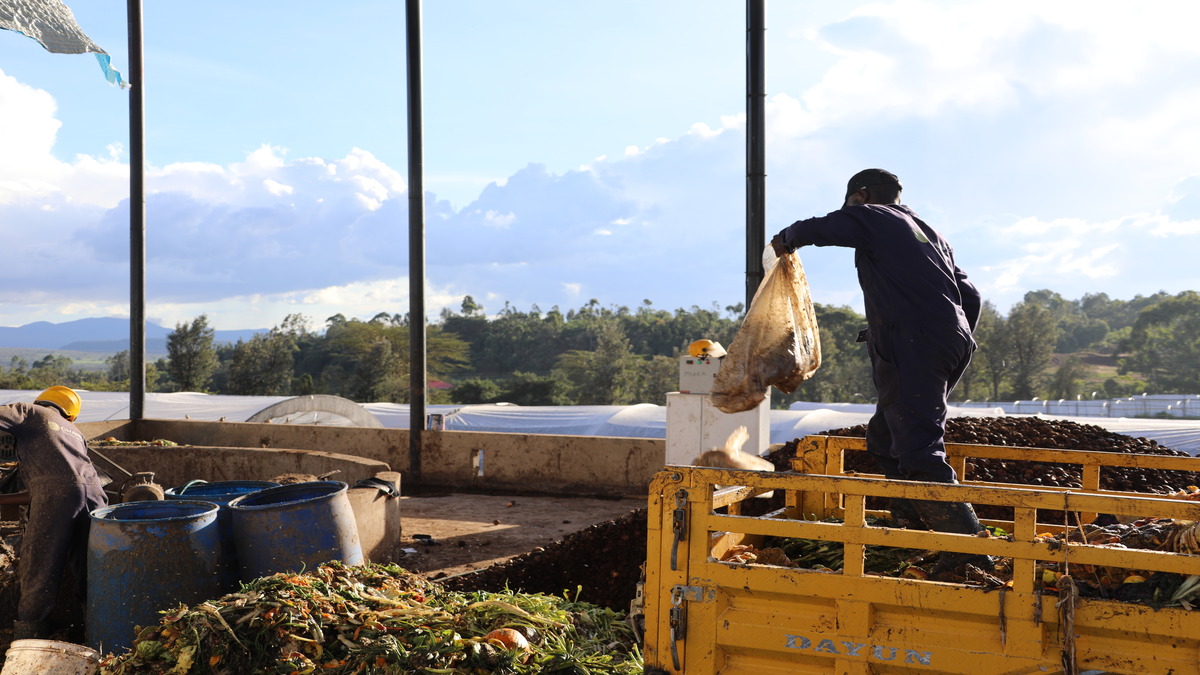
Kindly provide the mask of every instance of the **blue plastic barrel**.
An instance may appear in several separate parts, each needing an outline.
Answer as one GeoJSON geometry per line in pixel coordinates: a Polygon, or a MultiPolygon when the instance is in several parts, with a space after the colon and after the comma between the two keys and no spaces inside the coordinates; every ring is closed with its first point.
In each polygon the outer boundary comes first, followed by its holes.
{"type": "Polygon", "coordinates": [[[156,625],[161,617],[160,612],[184,603],[192,604],[223,596],[219,574],[223,556],[218,524],[218,506],[210,502],[177,500],[128,502],[92,511],[87,556],[87,614],[85,638],[88,645],[104,653],[121,651],[132,646],[135,626],[156,625]]]}
{"type": "Polygon", "coordinates": [[[220,575],[224,592],[233,592],[238,589],[240,578],[236,556],[236,548],[233,536],[231,512],[228,506],[229,502],[238,497],[280,485],[275,482],[242,480],[213,482],[193,481],[182,486],[170,488],[164,491],[165,498],[175,500],[199,500],[215,503],[220,507],[218,522],[222,545],[223,560],[220,575]]]}
{"type": "Polygon", "coordinates": [[[314,481],[277,486],[236,498],[229,503],[237,558],[243,582],[280,572],[309,570],[321,563],[336,560],[357,566],[364,561],[357,529],[357,525],[347,493],[348,484],[338,481],[314,481]]]}

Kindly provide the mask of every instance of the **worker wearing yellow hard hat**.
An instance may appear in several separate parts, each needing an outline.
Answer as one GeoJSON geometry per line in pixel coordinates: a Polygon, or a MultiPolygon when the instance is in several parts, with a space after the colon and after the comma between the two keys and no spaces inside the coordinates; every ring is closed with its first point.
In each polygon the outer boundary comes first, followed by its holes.
{"type": "Polygon", "coordinates": [[[85,436],[72,424],[81,411],[81,401],[77,392],[65,386],[53,386],[40,393],[32,403],[16,403],[0,406],[0,429],[14,437],[20,475],[27,491],[0,495],[0,504],[26,504],[30,506],[27,526],[20,546],[20,594],[12,639],[37,639],[51,637],[49,619],[68,568],[73,572],[76,597],[81,600],[85,597],[86,559],[90,512],[107,504],[102,482],[88,455],[85,436]]]}

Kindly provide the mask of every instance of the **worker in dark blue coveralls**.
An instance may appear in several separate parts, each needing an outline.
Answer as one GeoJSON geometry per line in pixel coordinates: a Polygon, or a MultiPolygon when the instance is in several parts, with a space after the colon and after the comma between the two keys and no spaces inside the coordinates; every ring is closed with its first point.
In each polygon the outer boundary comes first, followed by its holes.
{"type": "Polygon", "coordinates": [[[86,558],[91,511],[107,504],[102,482],[88,455],[85,438],[73,423],[80,411],[81,403],[78,393],[68,387],[54,386],[39,394],[34,403],[17,403],[0,406],[0,429],[14,436],[20,475],[28,491],[0,495],[0,504],[30,504],[28,522],[20,545],[19,564],[20,595],[12,639],[42,639],[50,636],[49,618],[54,608],[66,570],[70,568],[74,573],[76,598],[85,598],[86,558]]]}
{"type": "MultiPolygon", "coordinates": [[[[969,364],[976,345],[972,335],[981,312],[981,295],[955,262],[950,243],[899,200],[902,186],[896,175],[881,169],[867,169],[850,178],[842,208],[823,216],[797,221],[777,234],[771,243],[779,256],[807,245],[855,248],[855,264],[863,293],[868,327],[864,333],[878,395],[877,409],[867,425],[867,447],[888,478],[951,483],[957,482],[955,472],[946,461],[944,441],[947,398],[969,364]]],[[[970,534],[983,530],[970,504],[892,500],[893,515],[907,526],[970,534]]]]}

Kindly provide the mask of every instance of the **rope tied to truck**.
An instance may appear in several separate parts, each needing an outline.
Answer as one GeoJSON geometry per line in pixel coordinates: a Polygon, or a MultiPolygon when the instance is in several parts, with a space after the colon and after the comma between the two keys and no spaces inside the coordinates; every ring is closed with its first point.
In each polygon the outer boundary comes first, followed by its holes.
{"type": "Polygon", "coordinates": [[[1060,620],[1062,647],[1062,661],[1065,675],[1080,675],[1076,655],[1075,612],[1079,597],[1079,593],[1073,579],[1069,576],[1063,576],[1058,581],[1058,587],[1060,598],[1057,603],[1060,620]]]}
{"type": "MultiPolygon", "coordinates": [[[[1056,604],[1059,615],[1062,661],[1065,675],[1079,675],[1076,647],[1075,614],[1080,595],[1074,580],[1070,575],[1070,546],[1065,546],[1063,566],[1064,575],[1058,579],[1057,586],[1059,594],[1059,599],[1056,604]]],[[[1069,531],[1071,515],[1070,505],[1071,491],[1063,492],[1063,503],[1064,531],[1069,531]]]]}

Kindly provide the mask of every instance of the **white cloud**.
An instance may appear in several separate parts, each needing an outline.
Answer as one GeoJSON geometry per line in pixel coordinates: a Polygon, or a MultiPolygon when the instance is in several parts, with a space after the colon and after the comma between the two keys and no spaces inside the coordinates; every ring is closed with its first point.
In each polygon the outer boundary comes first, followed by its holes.
{"type": "MultiPolygon", "coordinates": [[[[402,277],[359,282],[322,288],[273,294],[236,295],[199,303],[153,303],[147,310],[165,325],[190,320],[201,314],[208,314],[210,325],[261,328],[277,325],[289,314],[300,314],[309,317],[310,328],[322,328],[326,318],[340,313],[349,318],[369,319],[380,312],[405,314],[408,307],[408,278],[402,277]]],[[[426,306],[431,315],[437,315],[444,307],[458,311],[464,294],[446,286],[442,287],[426,284],[426,306]]],[[[104,316],[121,315],[111,311],[104,316]]]]}
{"type": "Polygon", "coordinates": [[[484,215],[484,223],[491,227],[508,229],[518,218],[511,212],[501,214],[493,210],[489,210],[484,215]]]}
{"type": "MultiPolygon", "coordinates": [[[[1194,176],[1200,141],[1199,51],[1186,23],[1159,18],[1191,5],[1166,3],[1159,12],[1117,4],[899,1],[862,4],[837,21],[808,30],[794,23],[771,27],[775,35],[809,35],[802,48],[828,65],[802,79],[769,64],[787,85],[768,98],[768,235],[791,221],[837,208],[846,177],[865,166],[891,166],[906,181],[905,200],[952,239],[960,263],[1001,308],[1031,289],[1050,288],[1071,297],[1102,290],[1115,297],[1187,287],[1200,231],[1200,180],[1194,176]]],[[[598,156],[575,172],[555,173],[535,164],[497,180],[462,170],[481,190],[476,202],[453,209],[441,202],[427,204],[427,306],[455,308],[466,293],[491,306],[567,305],[592,296],[607,304],[637,305],[644,297],[669,308],[739,303],[744,295],[745,114],[731,110],[715,119],[628,140],[625,156],[598,156]]],[[[404,175],[366,148],[353,148],[340,157],[301,157],[266,140],[239,161],[225,164],[188,162],[150,168],[147,235],[151,302],[157,313],[178,321],[203,313],[222,317],[221,327],[260,327],[286,309],[368,315],[407,308],[407,196],[404,175]]],[[[59,123],[51,96],[0,74],[0,117],[24,130],[0,147],[0,219],[11,255],[0,273],[0,299],[9,318],[119,309],[127,292],[127,166],[116,147],[104,157],[54,158],[59,123]],[[64,292],[30,284],[48,269],[62,269],[64,292]],[[62,233],[53,243],[38,233],[62,233]]],[[[851,260],[845,251],[814,249],[803,254],[815,300],[831,304],[861,304],[851,260]]]]}
{"type": "Polygon", "coordinates": [[[263,182],[264,186],[270,194],[277,196],[291,195],[295,192],[294,187],[280,183],[272,179],[265,179],[263,182]]]}
{"type": "Polygon", "coordinates": [[[711,138],[720,134],[725,128],[713,129],[703,122],[697,122],[690,127],[689,134],[704,138],[711,138]]]}

